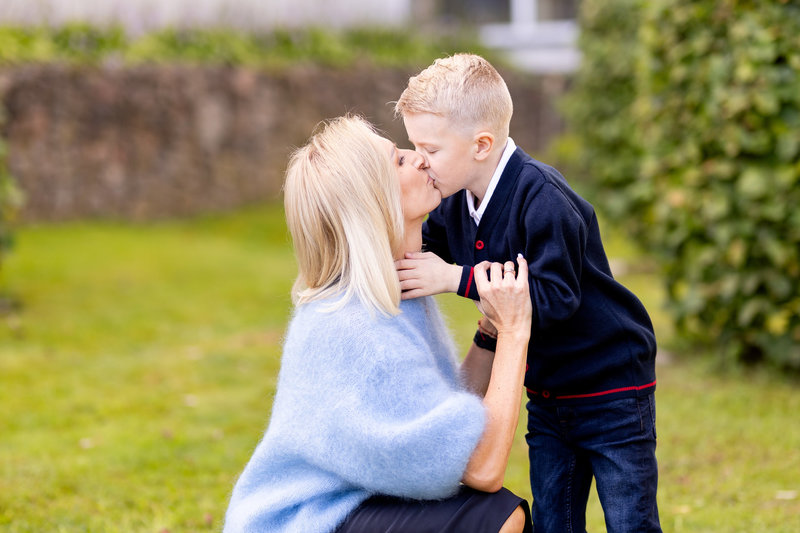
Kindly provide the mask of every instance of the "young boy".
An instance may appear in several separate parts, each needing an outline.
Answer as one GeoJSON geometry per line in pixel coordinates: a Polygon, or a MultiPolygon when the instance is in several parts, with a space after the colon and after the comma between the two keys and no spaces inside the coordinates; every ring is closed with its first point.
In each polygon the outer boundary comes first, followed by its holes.
{"type": "MultiPolygon", "coordinates": [[[[585,532],[585,512],[589,491],[594,477],[609,532],[661,532],[656,501],[657,473],[654,389],[656,344],[651,321],[641,302],[612,277],[592,206],[574,192],[556,170],[526,155],[508,136],[513,104],[504,80],[486,60],[475,55],[459,54],[437,61],[410,80],[395,107],[416,150],[427,158],[428,172],[443,196],[442,204],[430,214],[422,233],[428,252],[410,254],[396,264],[405,298],[451,291],[478,301],[472,266],[484,260],[506,262],[521,252],[529,263],[533,321],[526,373],[530,475],[534,507],[533,520],[537,532],[585,532]]],[[[475,336],[475,344],[492,351],[491,339],[482,326],[475,336]]]]}

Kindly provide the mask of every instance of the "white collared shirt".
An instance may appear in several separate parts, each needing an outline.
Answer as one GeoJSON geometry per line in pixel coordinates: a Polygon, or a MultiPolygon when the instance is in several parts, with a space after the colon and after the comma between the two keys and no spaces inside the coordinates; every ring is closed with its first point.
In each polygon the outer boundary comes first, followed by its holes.
{"type": "Polygon", "coordinates": [[[466,197],[469,213],[476,225],[479,225],[482,216],[496,187],[508,161],[516,148],[516,144],[511,137],[508,137],[506,145],[500,160],[490,181],[483,199],[476,211],[475,206],[475,199],[473,194],[468,189],[466,192],[466,197]]]}

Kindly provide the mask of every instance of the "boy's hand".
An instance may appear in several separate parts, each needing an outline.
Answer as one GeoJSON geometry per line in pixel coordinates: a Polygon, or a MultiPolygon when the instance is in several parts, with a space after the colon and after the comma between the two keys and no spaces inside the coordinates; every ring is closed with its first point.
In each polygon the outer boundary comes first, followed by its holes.
{"type": "Polygon", "coordinates": [[[456,292],[461,278],[462,268],[456,265],[449,264],[432,252],[405,253],[405,258],[395,262],[402,293],[402,299],[410,299],[430,295],[448,292],[456,292]]]}
{"type": "MultiPolygon", "coordinates": [[[[497,330],[490,320],[486,316],[482,316],[478,321],[478,330],[484,335],[494,338],[496,338],[498,334],[497,330]]],[[[481,302],[476,302],[477,306],[481,302]]]]}

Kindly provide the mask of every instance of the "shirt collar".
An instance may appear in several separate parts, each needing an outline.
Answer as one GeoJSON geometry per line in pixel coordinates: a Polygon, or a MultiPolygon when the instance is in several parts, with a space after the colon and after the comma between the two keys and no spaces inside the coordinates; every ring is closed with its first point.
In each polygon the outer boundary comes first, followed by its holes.
{"type": "Polygon", "coordinates": [[[466,199],[470,217],[471,217],[477,226],[479,224],[493,193],[506,166],[511,156],[516,149],[516,145],[511,137],[508,137],[507,142],[500,160],[490,181],[483,199],[477,209],[474,208],[475,202],[474,196],[468,189],[466,192],[466,199]]]}

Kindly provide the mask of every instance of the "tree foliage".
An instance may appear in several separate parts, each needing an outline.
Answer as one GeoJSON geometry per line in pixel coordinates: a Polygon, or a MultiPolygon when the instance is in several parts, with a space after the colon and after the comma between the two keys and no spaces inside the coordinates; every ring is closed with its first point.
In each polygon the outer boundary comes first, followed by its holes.
{"type": "Polygon", "coordinates": [[[637,93],[634,74],[637,55],[636,36],[641,23],[642,0],[584,0],[581,4],[579,45],[584,58],[572,82],[572,89],[563,100],[564,111],[572,130],[577,134],[579,147],[576,160],[565,161],[564,165],[578,167],[571,173],[581,177],[583,186],[591,190],[591,195],[606,216],[615,222],[625,222],[630,230],[637,221],[629,219],[630,212],[640,212],[648,192],[637,178],[640,149],[638,136],[630,134],[633,128],[633,102],[637,93]]]}
{"type": "MultiPolygon", "coordinates": [[[[572,115],[572,124],[580,133],[585,155],[607,194],[599,196],[603,208],[614,215],[640,221],[630,227],[633,237],[660,257],[665,273],[669,305],[681,332],[694,339],[716,344],[729,356],[748,361],[767,360],[785,367],[800,368],[800,63],[800,6],[789,1],[723,0],[653,0],[642,5],[628,0],[600,2],[592,0],[584,3],[584,17],[608,27],[618,24],[624,6],[638,5],[630,14],[639,27],[625,54],[616,43],[619,72],[609,69],[607,91],[601,91],[602,80],[597,61],[613,62],[615,53],[591,40],[583,42],[584,64],[573,99],[580,99],[591,112],[572,115]],[[595,86],[580,80],[594,71],[595,86]]],[[[599,42],[605,37],[601,26],[590,33],[599,42]]]]}

